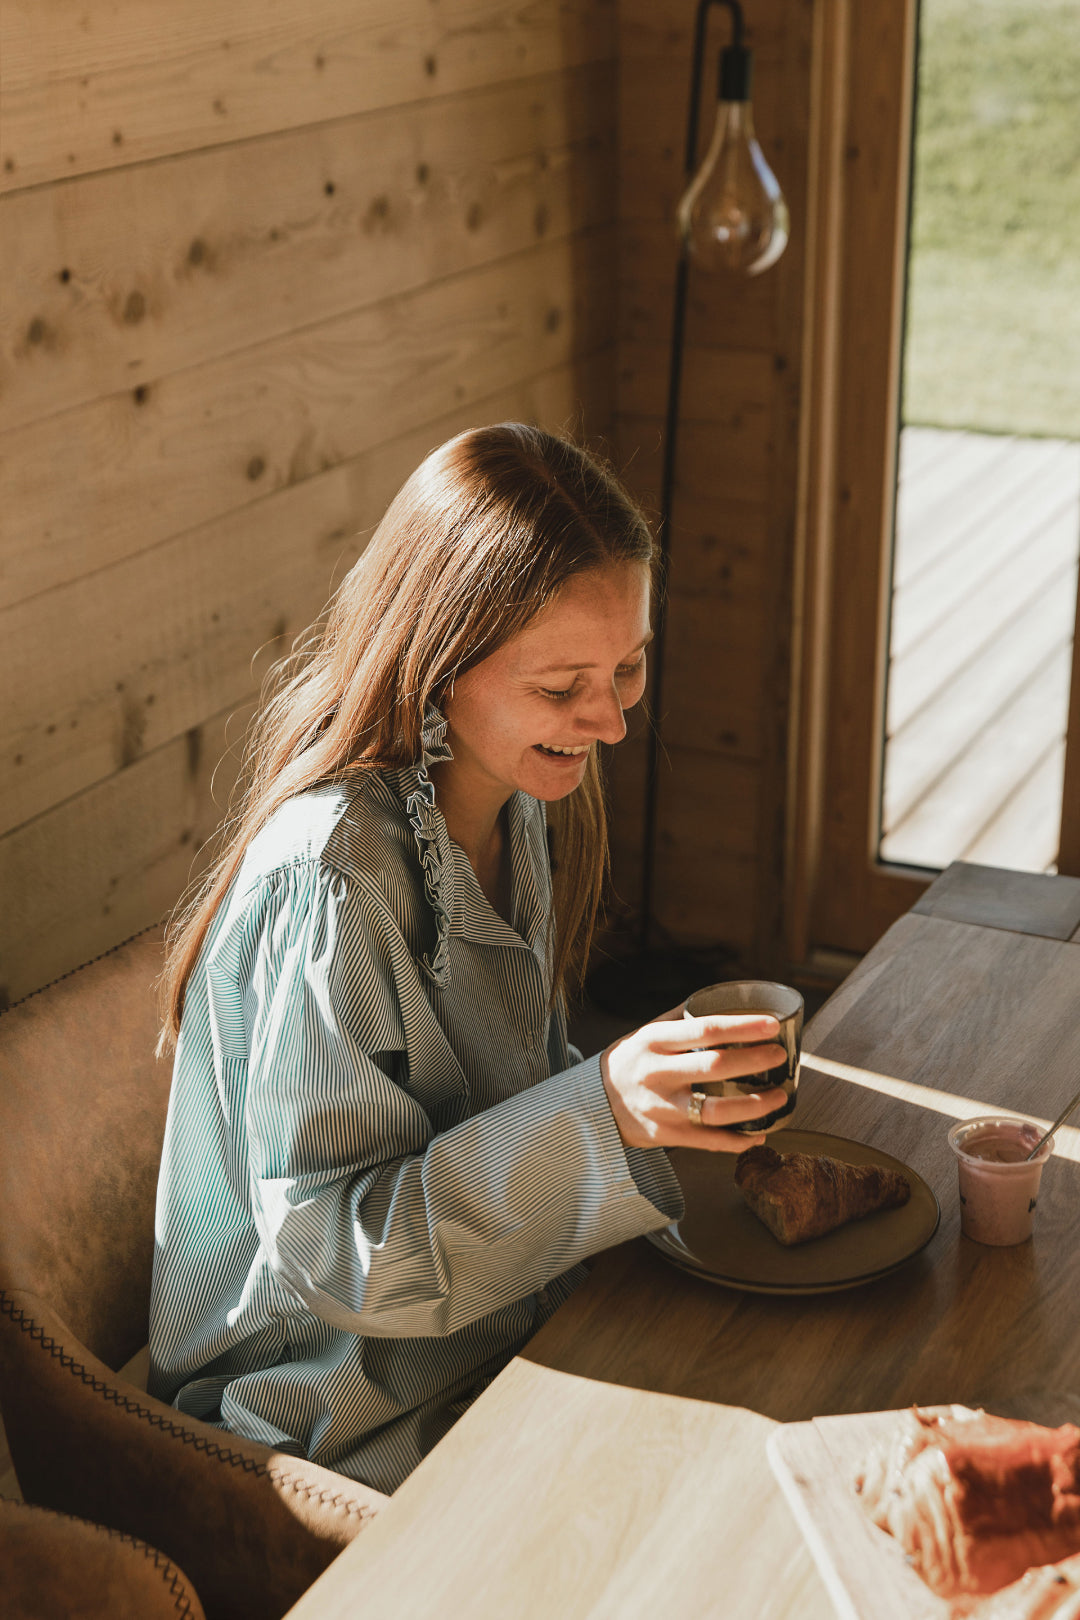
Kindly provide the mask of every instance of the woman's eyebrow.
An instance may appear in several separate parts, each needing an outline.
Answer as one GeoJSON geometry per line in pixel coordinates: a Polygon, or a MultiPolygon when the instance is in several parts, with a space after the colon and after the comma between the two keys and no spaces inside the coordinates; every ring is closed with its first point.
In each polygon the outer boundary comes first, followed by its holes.
{"type": "MultiPolygon", "coordinates": [[[[594,662],[582,663],[560,663],[543,666],[533,669],[532,673],[536,675],[556,673],[572,672],[593,669],[599,666],[594,662]]],[[[651,629],[629,656],[631,658],[645,649],[654,637],[651,629]]]]}

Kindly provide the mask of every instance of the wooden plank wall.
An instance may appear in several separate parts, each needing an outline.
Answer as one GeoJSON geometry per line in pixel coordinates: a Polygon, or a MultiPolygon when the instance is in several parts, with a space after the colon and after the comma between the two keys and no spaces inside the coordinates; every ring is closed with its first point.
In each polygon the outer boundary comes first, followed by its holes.
{"type": "Polygon", "coordinates": [[[132,0],[5,0],[0,19],[0,620],[5,695],[0,724],[0,995],[14,1000],[164,914],[186,884],[194,854],[218,820],[233,768],[222,749],[237,740],[262,672],[319,610],[399,483],[433,444],[474,422],[521,416],[602,435],[614,424],[617,22],[613,0],[132,0]]]}
{"type": "MultiPolygon", "coordinates": [[[[754,113],[759,141],[784,190],[792,215],[792,240],[778,265],[757,279],[734,281],[691,272],[673,523],[663,729],[666,757],[659,804],[655,892],[657,921],[681,944],[731,946],[756,970],[779,967],[782,932],[784,820],[796,535],[813,30],[813,0],[746,0],[747,41],[755,51],[754,113]]],[[[620,0],[620,297],[618,382],[618,461],[647,509],[658,510],[676,255],[675,206],[682,191],[693,0],[620,0]]],[[[617,890],[631,906],[638,895],[644,744],[637,741],[616,752],[612,766],[613,864],[617,890]]],[[[712,135],[717,49],[731,37],[728,14],[716,9],[704,86],[701,143],[712,135]]]]}

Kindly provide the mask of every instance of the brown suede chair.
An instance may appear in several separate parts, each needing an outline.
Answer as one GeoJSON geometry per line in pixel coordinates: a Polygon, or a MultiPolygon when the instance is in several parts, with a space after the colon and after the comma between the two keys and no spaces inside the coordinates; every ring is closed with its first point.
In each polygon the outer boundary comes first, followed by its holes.
{"type": "Polygon", "coordinates": [[[0,1019],[0,1406],[20,1487],[27,1501],[111,1527],[148,1543],[188,1572],[210,1620],[277,1620],[375,1513],[387,1498],[361,1484],[182,1415],[115,1373],[145,1345],[153,1248],[155,1191],[170,1080],[170,1064],[154,1058],[157,1022],[152,983],[161,966],[162,933],[153,929],[13,1006],[0,1019]]]}
{"type": "Polygon", "coordinates": [[[204,1610],[182,1571],[155,1548],[120,1532],[65,1515],[7,1499],[0,1499],[0,1569],[2,1573],[2,1611],[8,1620],[204,1620],[204,1610]]]}

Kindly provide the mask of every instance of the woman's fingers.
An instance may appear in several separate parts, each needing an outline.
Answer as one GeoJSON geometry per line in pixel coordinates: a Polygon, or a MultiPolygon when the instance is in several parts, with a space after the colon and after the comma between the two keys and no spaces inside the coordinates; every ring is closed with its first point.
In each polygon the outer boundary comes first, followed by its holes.
{"type": "MultiPolygon", "coordinates": [[[[710,1130],[748,1121],[767,1115],[784,1105],[788,1099],[784,1087],[774,1087],[764,1091],[731,1097],[718,1097],[707,1095],[702,1104],[702,1126],[710,1130]]],[[[688,1093],[684,1107],[689,1104],[690,1098],[688,1093]]]]}
{"type": "Polygon", "coordinates": [[[657,1061],[657,1077],[664,1076],[669,1083],[678,1085],[746,1078],[788,1064],[787,1049],[774,1044],[727,1049],[708,1049],[673,1055],[657,1061]]]}
{"type": "Polygon", "coordinates": [[[687,1113],[693,1087],[752,1076],[787,1066],[789,1054],[775,1040],[779,1024],[771,1015],[743,1015],[735,1017],[721,1016],[648,1025],[614,1042],[601,1056],[601,1074],[615,1122],[624,1142],[639,1147],[686,1146],[739,1151],[752,1141],[726,1129],[729,1124],[749,1120],[783,1106],[786,1094],[782,1090],[710,1099],[701,1125],[687,1113]],[[724,1047],[714,1044],[723,1039],[730,1043],[724,1047]]]}
{"type": "Polygon", "coordinates": [[[744,1015],[711,1015],[706,1017],[665,1020],[662,1024],[647,1025],[648,1048],[657,1053],[682,1053],[704,1048],[714,1049],[721,1043],[733,1042],[751,1044],[775,1039],[780,1031],[777,1018],[767,1014],[744,1015]]]}
{"type": "Polygon", "coordinates": [[[761,1093],[733,1098],[706,1097],[702,1103],[701,1124],[691,1121],[687,1111],[691,1093],[687,1091],[669,1099],[666,1105],[655,1109],[651,1121],[656,1145],[738,1153],[765,1140],[764,1132],[735,1132],[727,1127],[775,1112],[787,1100],[783,1088],[771,1088],[761,1093]]]}

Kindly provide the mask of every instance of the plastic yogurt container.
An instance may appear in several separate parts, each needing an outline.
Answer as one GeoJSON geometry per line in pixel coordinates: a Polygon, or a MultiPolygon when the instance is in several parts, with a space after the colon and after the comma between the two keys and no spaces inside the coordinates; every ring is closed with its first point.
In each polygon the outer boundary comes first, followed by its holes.
{"type": "Polygon", "coordinates": [[[1047,1142],[1033,1161],[1026,1158],[1044,1133],[1045,1129],[1022,1119],[999,1115],[987,1115],[959,1122],[949,1130],[948,1141],[957,1159],[962,1233],[972,1240],[991,1246],[1010,1246],[1024,1242],[1031,1236],[1043,1166],[1053,1151],[1053,1139],[1047,1142]]]}

